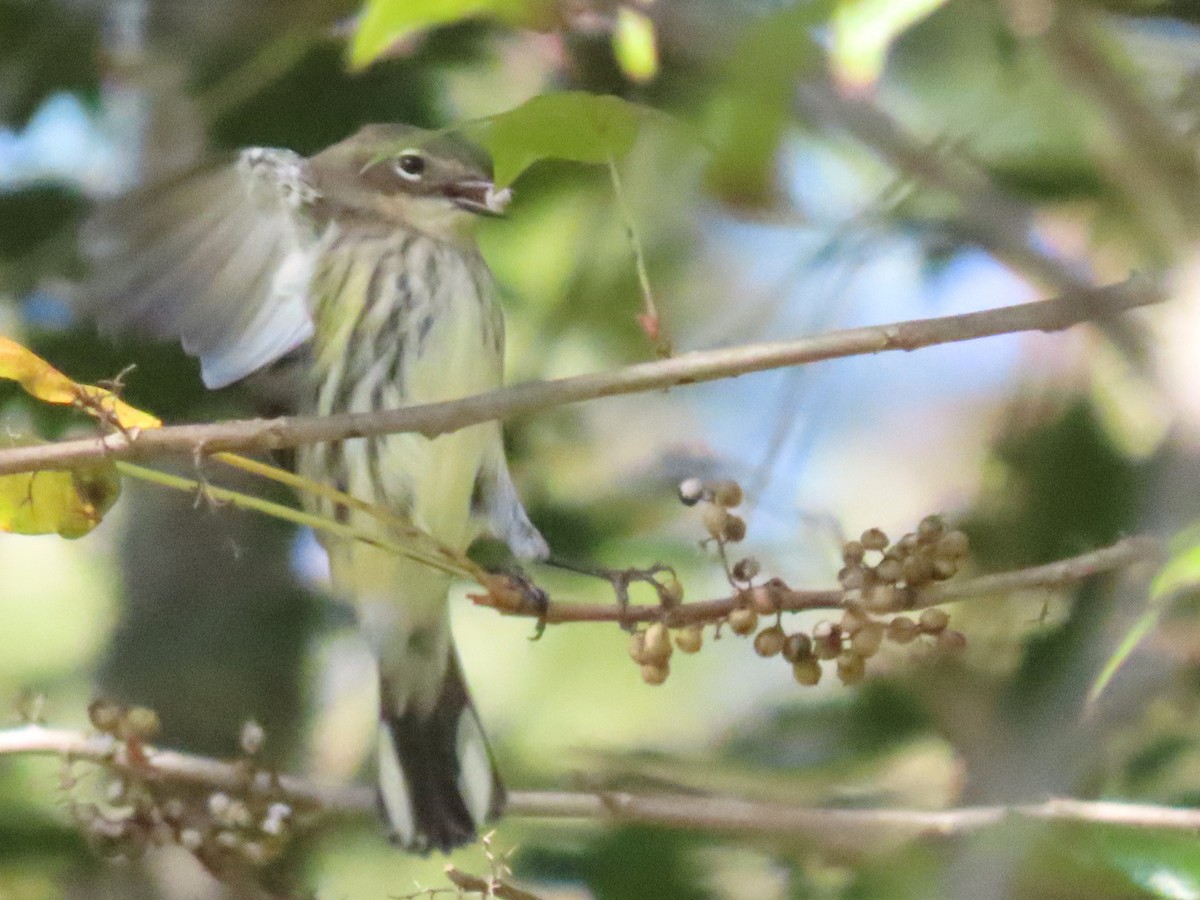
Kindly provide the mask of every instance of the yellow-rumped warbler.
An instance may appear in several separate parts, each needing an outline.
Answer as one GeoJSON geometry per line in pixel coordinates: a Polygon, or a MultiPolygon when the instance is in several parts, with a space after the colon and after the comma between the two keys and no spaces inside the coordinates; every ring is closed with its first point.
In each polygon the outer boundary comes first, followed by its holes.
{"type": "MultiPolygon", "coordinates": [[[[201,361],[204,383],[215,389],[272,367],[300,363],[306,383],[295,409],[318,413],[362,412],[461,397],[497,387],[502,381],[504,327],[493,278],[469,231],[472,218],[503,211],[510,192],[494,188],[486,164],[465,143],[404,126],[374,125],[308,159],[284,149],[247,148],[233,165],[194,173],[106,204],[85,224],[82,246],[96,267],[85,304],[102,328],[177,340],[201,361]]],[[[394,839],[411,850],[445,850],[469,841],[503,807],[504,791],[464,683],[448,625],[449,575],[361,542],[325,537],[335,592],[354,604],[379,666],[381,720],[378,767],[382,804],[394,839]]],[[[490,422],[431,439],[413,433],[305,446],[296,455],[300,473],[387,508],[459,550],[486,530],[505,540],[520,558],[545,557],[548,548],[522,508],[508,471],[498,423],[490,422]]],[[[366,530],[383,528],[374,517],[318,503],[320,510],[366,530]]]]}

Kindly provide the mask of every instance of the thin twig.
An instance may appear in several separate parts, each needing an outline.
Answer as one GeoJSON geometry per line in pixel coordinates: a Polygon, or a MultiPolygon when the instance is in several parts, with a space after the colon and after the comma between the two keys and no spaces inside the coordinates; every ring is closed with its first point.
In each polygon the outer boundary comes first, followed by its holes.
{"type": "MultiPolygon", "coordinates": [[[[253,511],[295,524],[309,527],[319,534],[329,534],[348,540],[358,541],[416,561],[448,575],[469,578],[484,584],[486,573],[465,555],[440,544],[432,536],[403,522],[398,522],[385,530],[374,532],[321,515],[281,504],[256,496],[122,461],[116,463],[120,474],[164,487],[204,497],[211,501],[253,511]]],[[[237,465],[242,470],[262,474],[258,467],[237,465]]],[[[292,481],[317,487],[322,486],[298,477],[292,481]]],[[[222,460],[236,459],[229,454],[217,454],[222,460]]],[[[264,465],[261,470],[273,469],[264,465]]],[[[368,506],[359,501],[357,505],[368,506]]]]}
{"type": "MultiPolygon", "coordinates": [[[[928,586],[918,593],[909,609],[919,609],[951,602],[1032,590],[1048,590],[1065,587],[1102,573],[1120,570],[1136,563],[1155,560],[1161,553],[1161,545],[1153,538],[1140,536],[1126,538],[1110,546],[1045,565],[928,586]]],[[[551,602],[545,608],[526,602],[501,606],[493,595],[472,595],[475,604],[495,608],[503,614],[538,618],[549,625],[576,622],[615,622],[623,624],[663,621],[672,627],[721,621],[740,605],[739,599],[734,597],[688,602],[667,609],[660,605],[586,604],[551,602]]],[[[844,592],[840,589],[799,590],[789,589],[771,595],[781,612],[796,612],[839,609],[843,606],[844,592]]]]}
{"type": "MultiPolygon", "coordinates": [[[[143,779],[156,779],[217,790],[237,792],[245,787],[246,773],[244,766],[215,759],[140,745],[146,758],[144,762],[133,761],[128,756],[125,745],[110,736],[66,729],[54,729],[35,724],[0,730],[0,755],[49,755],[106,765],[115,771],[132,773],[143,779]]],[[[373,791],[364,787],[328,784],[288,775],[281,775],[270,779],[292,800],[333,811],[352,812],[374,808],[375,796],[373,791]]]]}
{"type": "Polygon", "coordinates": [[[970,239],[1053,291],[1082,290],[1089,284],[1078,268],[1034,245],[1030,240],[1035,211],[1023,202],[1001,191],[986,174],[958,156],[951,156],[918,139],[889,114],[869,100],[844,97],[830,81],[813,80],[802,85],[796,94],[796,109],[802,118],[838,126],[880,154],[889,164],[922,187],[946,193],[960,202],[961,210],[958,224],[970,239]]]}
{"type": "MultiPolygon", "coordinates": [[[[711,795],[661,793],[649,794],[599,790],[595,791],[511,791],[507,813],[523,818],[592,820],[602,822],[642,822],[674,827],[742,834],[791,834],[828,844],[860,846],[885,834],[911,838],[968,834],[1017,817],[1055,822],[1100,823],[1131,827],[1194,831],[1200,827],[1200,810],[1144,804],[1054,798],[1040,803],[967,807],[939,810],[888,808],[818,808],[711,795]]],[[[146,761],[135,767],[122,759],[121,744],[110,737],[32,724],[0,731],[0,755],[49,755],[71,760],[87,760],[120,772],[135,772],[142,779],[152,778],[221,791],[236,791],[244,788],[245,769],[234,763],[145,746],[146,761]]],[[[376,813],[375,794],[371,788],[322,784],[285,774],[274,783],[292,801],[311,805],[328,815],[366,815],[376,813]]]]}
{"type": "Polygon", "coordinates": [[[1088,4],[1064,3],[1042,36],[1051,53],[1050,58],[1066,76],[1069,86],[1091,100],[1105,115],[1107,123],[1115,130],[1139,165],[1155,174],[1163,201],[1182,207],[1182,225],[1191,221],[1199,189],[1197,162],[1192,142],[1172,125],[1163,111],[1138,89],[1135,81],[1111,57],[1117,46],[1115,40],[1104,45],[1103,18],[1088,4]]]}
{"type": "Polygon", "coordinates": [[[918,602],[923,607],[977,597],[1003,595],[1022,591],[1057,589],[1081,582],[1096,575],[1119,570],[1140,562],[1158,562],[1162,559],[1163,547],[1159,540],[1146,536],[1132,536],[1120,540],[1110,546],[1047,564],[1015,571],[982,576],[960,582],[953,581],[929,587],[919,595],[918,602]]]}
{"type": "Polygon", "coordinates": [[[890,808],[812,808],[727,797],[686,794],[634,794],[626,792],[528,792],[519,795],[521,816],[631,821],[697,829],[756,834],[800,834],[826,843],[859,845],[885,832],[913,837],[967,834],[1017,816],[1045,821],[1118,824],[1130,827],[1192,830],[1200,827],[1200,809],[1169,807],[1146,804],[1054,798],[1034,804],[977,806],[937,810],[890,808]]]}
{"type": "MultiPolygon", "coordinates": [[[[829,80],[813,79],[800,86],[795,95],[795,107],[800,118],[842,128],[854,138],[878,153],[886,162],[924,188],[945,193],[959,202],[959,213],[949,224],[958,229],[966,240],[977,245],[1049,291],[1072,292],[1090,289],[1086,262],[1066,260],[1047,250],[1034,232],[1035,208],[1001,190],[986,173],[960,156],[950,156],[915,136],[883,109],[868,100],[844,97],[829,80]]],[[[1105,320],[1097,323],[1109,340],[1131,361],[1145,360],[1145,338],[1134,322],[1105,320]]]]}
{"type": "Polygon", "coordinates": [[[117,433],[101,437],[0,450],[0,475],[42,469],[60,469],[103,458],[140,459],[171,454],[189,456],[227,451],[262,452],[314,443],[402,432],[416,432],[432,437],[490,420],[504,419],[596,398],[649,391],[850,356],[919,348],[1009,333],[1062,330],[1087,321],[1106,320],[1165,298],[1154,278],[1138,277],[1100,288],[1071,291],[1056,298],[960,315],[834,331],[797,340],[694,352],[609,372],[524,384],[456,400],[378,412],[319,417],[283,417],[141,430],[135,437],[117,433]]]}
{"type": "Polygon", "coordinates": [[[211,123],[229,110],[235,108],[287,74],[317,45],[326,38],[326,34],[311,22],[302,21],[297,25],[293,25],[260,48],[242,64],[229,70],[217,82],[197,96],[196,103],[204,119],[211,123]]]}
{"type": "Polygon", "coordinates": [[[447,878],[458,890],[477,893],[484,897],[493,898],[500,900],[540,900],[537,896],[516,886],[502,878],[487,879],[461,870],[451,865],[447,865],[444,871],[447,878]]]}

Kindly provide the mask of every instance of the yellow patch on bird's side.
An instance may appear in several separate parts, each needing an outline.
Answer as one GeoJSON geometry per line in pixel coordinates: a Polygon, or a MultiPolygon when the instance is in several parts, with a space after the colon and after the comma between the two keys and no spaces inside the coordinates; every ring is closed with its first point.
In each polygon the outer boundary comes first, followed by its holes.
{"type": "MultiPolygon", "coordinates": [[[[348,229],[327,235],[323,261],[314,280],[314,316],[317,322],[316,369],[318,414],[360,412],[461,398],[499,387],[502,381],[502,329],[490,274],[474,249],[439,241],[419,231],[348,229]]],[[[455,551],[463,551],[481,530],[471,511],[471,495],[480,469],[503,460],[499,425],[494,421],[430,439],[420,434],[398,434],[302,450],[301,468],[310,478],[344,484],[352,494],[405,512],[415,525],[455,551]]]]}

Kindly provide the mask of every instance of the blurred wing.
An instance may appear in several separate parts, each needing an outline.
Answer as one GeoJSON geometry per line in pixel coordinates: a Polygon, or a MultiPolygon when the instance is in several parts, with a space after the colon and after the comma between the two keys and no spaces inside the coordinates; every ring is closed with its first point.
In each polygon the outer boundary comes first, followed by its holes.
{"type": "Polygon", "coordinates": [[[312,337],[313,325],[306,299],[319,235],[311,212],[319,194],[312,185],[304,158],[288,150],[253,148],[242,152],[234,165],[199,171],[104,204],[85,224],[81,238],[83,253],[93,266],[93,276],[85,289],[84,309],[107,333],[130,332],[154,338],[179,340],[187,353],[201,359],[203,380],[210,389],[226,386],[273,362],[312,337]]]}

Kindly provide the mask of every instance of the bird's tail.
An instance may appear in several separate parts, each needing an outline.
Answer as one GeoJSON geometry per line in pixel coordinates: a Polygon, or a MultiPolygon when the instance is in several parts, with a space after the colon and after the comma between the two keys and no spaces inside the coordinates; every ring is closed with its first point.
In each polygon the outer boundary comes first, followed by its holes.
{"type": "Polygon", "coordinates": [[[390,704],[386,681],[381,692],[381,719],[378,760],[380,802],[394,842],[409,850],[425,853],[435,849],[446,852],[474,840],[480,828],[500,815],[506,797],[488,744],[464,682],[456,652],[452,648],[437,703],[423,713],[411,708],[397,712],[390,704]]]}

